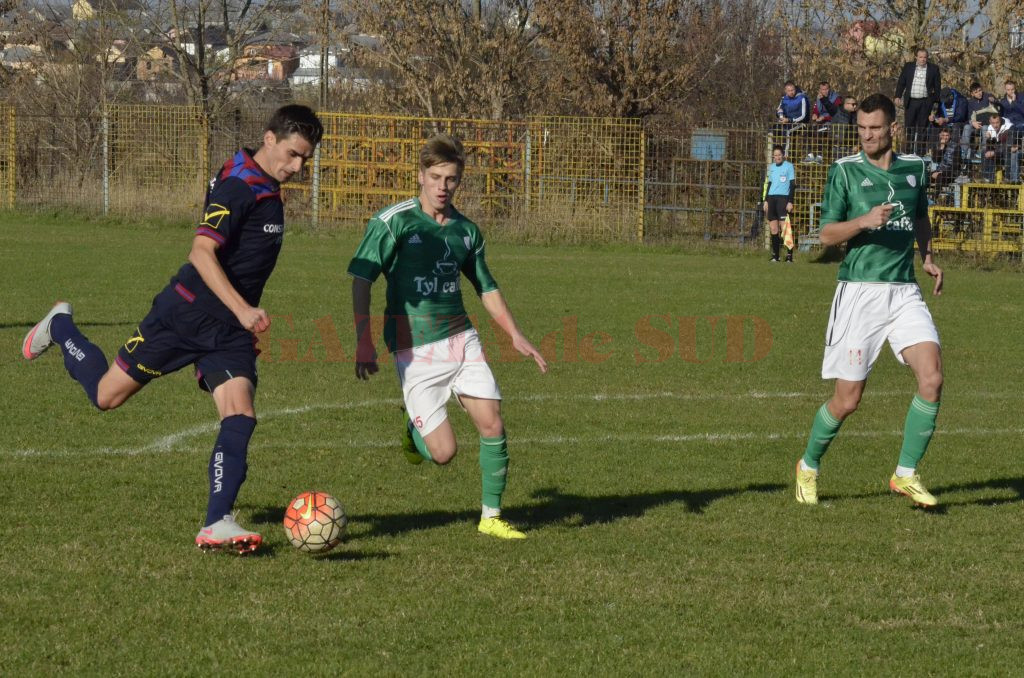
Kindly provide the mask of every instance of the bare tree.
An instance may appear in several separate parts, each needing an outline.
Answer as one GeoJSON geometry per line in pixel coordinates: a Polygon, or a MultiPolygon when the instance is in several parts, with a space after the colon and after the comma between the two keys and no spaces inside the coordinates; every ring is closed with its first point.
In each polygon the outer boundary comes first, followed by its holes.
{"type": "Polygon", "coordinates": [[[539,59],[535,46],[540,31],[532,24],[534,0],[497,0],[484,4],[477,2],[470,5],[442,0],[407,0],[401,3],[378,3],[371,0],[354,0],[352,7],[360,30],[374,35],[375,41],[358,47],[360,63],[389,73],[385,106],[432,116],[465,116],[498,119],[521,115],[533,93],[547,85],[537,73],[539,59]]]}
{"type": "Polygon", "coordinates": [[[563,102],[557,107],[567,112],[630,117],[646,117],[663,111],[665,106],[683,98],[703,80],[711,64],[722,60],[719,53],[722,18],[720,5],[693,0],[537,0],[537,17],[545,31],[544,48],[551,58],[549,89],[563,102]]]}

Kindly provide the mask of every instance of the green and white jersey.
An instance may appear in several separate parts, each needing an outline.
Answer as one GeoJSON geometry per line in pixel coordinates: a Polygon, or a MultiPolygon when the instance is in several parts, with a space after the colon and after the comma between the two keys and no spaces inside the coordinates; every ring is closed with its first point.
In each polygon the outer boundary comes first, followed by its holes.
{"type": "Polygon", "coordinates": [[[364,236],[348,267],[348,274],[374,282],[382,272],[387,282],[384,341],[391,352],[435,342],[473,328],[463,305],[460,274],[465,275],[478,294],[499,289],[485,262],[483,237],[477,225],[452,208],[452,214],[443,226],[423,212],[418,197],[384,208],[369,220],[364,236]]]}
{"type": "Polygon", "coordinates": [[[928,176],[924,161],[916,155],[895,155],[888,171],[878,168],[862,153],[837,160],[830,168],[825,189],[821,220],[821,225],[852,220],[867,213],[875,206],[885,203],[895,204],[888,222],[881,228],[862,232],[847,242],[847,253],[839,269],[839,281],[914,283],[914,226],[916,218],[927,217],[927,196],[928,176]]]}

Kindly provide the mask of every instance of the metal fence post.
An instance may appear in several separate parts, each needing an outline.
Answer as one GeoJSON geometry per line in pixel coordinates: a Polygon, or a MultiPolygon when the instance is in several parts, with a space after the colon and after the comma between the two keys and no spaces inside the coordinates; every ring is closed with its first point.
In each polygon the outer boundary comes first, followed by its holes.
{"type": "Polygon", "coordinates": [[[8,146],[7,153],[7,178],[6,203],[9,210],[14,207],[17,168],[16,163],[16,121],[15,108],[12,106],[7,109],[8,146]]]}
{"type": "Polygon", "coordinates": [[[102,157],[103,161],[102,184],[102,191],[103,213],[106,216],[109,212],[109,178],[109,111],[105,106],[102,110],[102,157]]]}
{"type": "Polygon", "coordinates": [[[313,165],[313,173],[311,185],[311,218],[313,229],[319,228],[319,211],[320,177],[321,145],[319,142],[314,150],[313,165]]]}
{"type": "Polygon", "coordinates": [[[638,193],[639,209],[639,215],[637,227],[637,241],[643,243],[645,234],[646,182],[645,172],[646,170],[646,142],[645,133],[641,126],[639,133],[640,146],[639,161],[638,193]]]}

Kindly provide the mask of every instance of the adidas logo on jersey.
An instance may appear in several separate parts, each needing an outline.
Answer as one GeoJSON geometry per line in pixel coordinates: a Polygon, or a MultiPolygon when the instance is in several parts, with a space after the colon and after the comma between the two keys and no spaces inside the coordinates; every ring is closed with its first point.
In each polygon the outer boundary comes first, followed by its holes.
{"type": "Polygon", "coordinates": [[[411,245],[414,244],[421,244],[422,241],[418,233],[412,236],[408,239],[407,243],[411,245]]]}
{"type": "Polygon", "coordinates": [[[863,187],[872,187],[873,183],[867,178],[866,178],[861,182],[860,186],[863,187]]]}

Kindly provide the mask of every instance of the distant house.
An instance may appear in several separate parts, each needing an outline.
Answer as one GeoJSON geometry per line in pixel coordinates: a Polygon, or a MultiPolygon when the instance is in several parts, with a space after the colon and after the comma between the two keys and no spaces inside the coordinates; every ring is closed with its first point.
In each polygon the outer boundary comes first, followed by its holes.
{"type": "MultiPolygon", "coordinates": [[[[321,73],[321,49],[317,47],[308,47],[298,53],[299,63],[297,70],[291,75],[290,83],[297,86],[308,85],[319,85],[321,73]]],[[[342,61],[339,48],[333,48],[328,51],[327,66],[329,74],[329,79],[334,80],[337,76],[338,69],[342,61]]]]}
{"type": "Polygon", "coordinates": [[[0,60],[5,68],[16,71],[33,71],[41,55],[41,50],[29,46],[20,45],[9,47],[0,51],[0,60]]]}
{"type": "MultiPolygon", "coordinates": [[[[230,54],[230,48],[223,28],[215,25],[204,26],[201,34],[201,38],[208,59],[227,59],[230,54]]],[[[183,31],[179,34],[176,30],[172,29],[168,32],[168,37],[177,44],[182,51],[191,56],[195,56],[198,50],[197,48],[200,38],[198,30],[190,28],[183,31]]]]}
{"type": "Polygon", "coordinates": [[[249,39],[243,47],[241,56],[235,61],[234,76],[235,80],[286,82],[300,66],[299,51],[297,45],[301,42],[298,36],[288,33],[268,33],[258,34],[249,39]]]}
{"type": "Polygon", "coordinates": [[[143,1],[139,0],[75,0],[71,5],[71,15],[77,21],[89,21],[104,13],[114,13],[140,11],[144,9],[143,1]]]}
{"type": "Polygon", "coordinates": [[[144,50],[137,59],[135,72],[137,80],[144,81],[164,80],[173,75],[176,63],[176,54],[171,48],[157,45],[144,50]]]}

